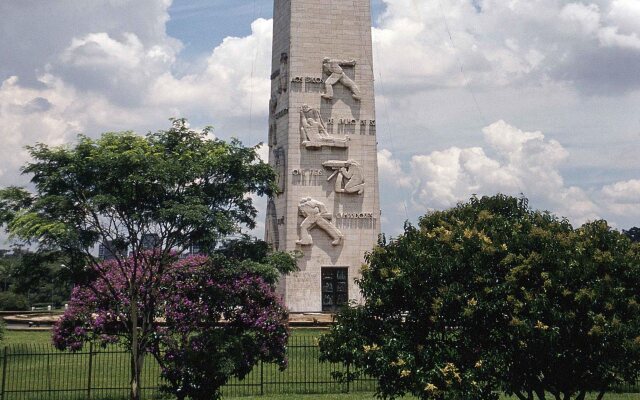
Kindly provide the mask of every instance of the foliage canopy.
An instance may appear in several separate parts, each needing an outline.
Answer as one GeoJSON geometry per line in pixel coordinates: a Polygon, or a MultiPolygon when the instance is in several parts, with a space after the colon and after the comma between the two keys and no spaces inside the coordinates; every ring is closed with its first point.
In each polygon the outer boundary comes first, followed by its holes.
{"type": "Polygon", "coordinates": [[[210,257],[192,256],[185,259],[176,259],[166,267],[163,274],[145,272],[149,276],[140,280],[140,294],[135,305],[130,302],[128,283],[135,263],[129,258],[123,271],[114,260],[104,261],[100,266],[108,279],[99,278],[92,286],[76,286],[69,307],[54,328],[53,342],[59,349],[80,350],[88,341],[96,341],[102,344],[119,343],[130,349],[134,344],[130,333],[131,309],[137,309],[138,316],[156,315],[152,320],[140,319],[139,330],[146,335],[140,335],[137,344],[142,350],[138,353],[141,368],[145,353],[149,353],[157,360],[166,383],[163,389],[179,398],[206,399],[219,398],[221,388],[231,376],[244,377],[258,361],[275,362],[284,367],[286,363],[285,352],[288,335],[286,311],[275,295],[272,284],[260,275],[266,269],[294,268],[294,261],[290,256],[288,264],[273,264],[274,259],[268,256],[262,259],[240,261],[217,254],[210,257]]]}
{"type": "Polygon", "coordinates": [[[247,148],[235,139],[230,142],[210,138],[210,127],[198,132],[189,129],[185,120],[177,119],[169,130],[151,133],[144,137],[131,132],[105,133],[98,140],[80,135],[74,147],[50,147],[43,144],[27,147],[33,160],[25,165],[23,173],[30,175],[37,192],[32,194],[22,188],[12,187],[0,191],[0,213],[12,236],[26,240],[38,240],[39,244],[72,251],[84,256],[96,243],[110,241],[116,249],[137,254],[144,248],[143,235],[156,234],[161,248],[169,250],[196,244],[211,248],[222,238],[238,231],[239,223],[254,228],[256,212],[248,193],[269,194],[273,191],[274,173],[268,165],[260,161],[254,148],[247,148]]]}
{"type": "Polygon", "coordinates": [[[143,358],[156,332],[154,323],[160,304],[160,285],[166,272],[174,264],[176,253],[196,244],[206,253],[211,253],[223,238],[240,232],[241,226],[254,227],[257,212],[249,194],[271,194],[275,186],[275,172],[259,158],[255,148],[245,147],[235,139],[229,142],[212,138],[210,127],[200,131],[191,130],[184,119],[174,119],[170,129],[139,136],[132,132],[106,133],[96,140],[82,135],[73,146],[50,147],[41,143],[27,148],[33,160],[23,167],[23,173],[30,175],[35,194],[17,186],[0,190],[0,217],[13,237],[37,244],[42,250],[59,251],[69,259],[69,267],[75,271],[84,271],[84,288],[104,300],[110,297],[127,306],[120,327],[131,352],[131,399],[140,398],[140,375],[143,358]],[[92,255],[93,247],[100,243],[107,245],[115,259],[103,264],[92,255]]]}
{"type": "Polygon", "coordinates": [[[492,197],[474,198],[449,210],[431,213],[421,218],[417,227],[407,224],[403,235],[389,242],[382,241],[368,257],[359,283],[367,304],[343,312],[329,334],[320,341],[324,360],[349,362],[378,379],[380,397],[391,398],[410,393],[422,399],[495,399],[497,389],[524,399],[545,398],[545,392],[564,399],[583,399],[587,390],[603,393],[622,380],[631,381],[638,376],[640,359],[640,249],[619,232],[612,230],[603,220],[589,223],[577,229],[548,213],[530,210],[525,199],[499,195],[492,197]]]}

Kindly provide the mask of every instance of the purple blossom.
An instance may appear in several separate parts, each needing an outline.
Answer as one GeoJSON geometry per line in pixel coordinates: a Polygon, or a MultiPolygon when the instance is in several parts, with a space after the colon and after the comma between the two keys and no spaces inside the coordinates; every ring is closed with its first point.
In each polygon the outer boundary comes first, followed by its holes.
{"type": "Polygon", "coordinates": [[[180,260],[176,258],[164,266],[154,252],[148,252],[136,259],[130,258],[120,265],[115,261],[106,261],[94,267],[97,279],[89,285],[75,287],[67,310],[55,326],[52,340],[56,347],[78,352],[87,341],[95,340],[102,344],[120,343],[130,348],[132,341],[131,318],[133,306],[137,312],[139,351],[152,354],[160,361],[163,376],[168,383],[165,390],[195,399],[216,397],[230,376],[244,377],[258,361],[273,362],[286,367],[286,345],[288,337],[287,313],[271,286],[255,273],[247,272],[235,261],[218,256],[210,258],[199,255],[180,260]]]}

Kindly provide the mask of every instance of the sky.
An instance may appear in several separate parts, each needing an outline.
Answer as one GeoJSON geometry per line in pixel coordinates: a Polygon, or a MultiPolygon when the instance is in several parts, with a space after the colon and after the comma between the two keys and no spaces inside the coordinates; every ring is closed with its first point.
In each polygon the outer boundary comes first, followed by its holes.
{"type": "MultiPolygon", "coordinates": [[[[473,196],[500,193],[528,196],[531,206],[569,218],[576,225],[602,217],[621,230],[640,224],[640,0],[373,0],[372,15],[382,217],[382,231],[393,237],[401,232],[405,219],[414,222],[428,211],[448,208],[473,196]]],[[[79,132],[95,137],[106,131],[134,130],[140,134],[169,127],[168,117],[187,117],[194,128],[212,125],[218,138],[238,137],[248,146],[267,140],[273,0],[67,0],[63,1],[9,0],[0,2],[0,132],[0,186],[25,185],[29,179],[18,172],[28,158],[23,146],[40,142],[55,146],[73,142],[79,132]]],[[[257,235],[262,235],[265,201],[260,198],[257,235]]]]}

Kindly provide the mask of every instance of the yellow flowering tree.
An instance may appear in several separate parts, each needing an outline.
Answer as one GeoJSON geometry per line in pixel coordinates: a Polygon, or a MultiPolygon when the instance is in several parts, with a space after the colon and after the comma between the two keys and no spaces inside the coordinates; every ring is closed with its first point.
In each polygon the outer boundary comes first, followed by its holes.
{"type": "Polygon", "coordinates": [[[420,219],[418,226],[406,225],[404,234],[388,242],[384,240],[369,254],[359,284],[367,304],[343,311],[329,333],[321,339],[322,358],[326,360],[347,362],[355,367],[338,378],[351,380],[360,372],[375,377],[378,383],[378,396],[391,399],[406,394],[429,400],[496,399],[500,390],[524,400],[543,399],[551,394],[555,398],[582,400],[587,391],[605,392],[623,380],[630,381],[636,378],[640,359],[640,251],[622,234],[609,228],[604,221],[590,223],[576,230],[566,221],[548,213],[530,210],[526,199],[498,195],[492,197],[474,198],[449,210],[430,213],[420,219]]]}

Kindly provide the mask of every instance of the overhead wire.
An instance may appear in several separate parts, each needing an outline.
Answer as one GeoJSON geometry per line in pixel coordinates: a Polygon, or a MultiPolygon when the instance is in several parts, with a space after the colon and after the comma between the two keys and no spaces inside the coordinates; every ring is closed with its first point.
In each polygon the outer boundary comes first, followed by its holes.
{"type": "MultiPolygon", "coordinates": [[[[489,122],[485,115],[474,91],[468,83],[470,82],[465,71],[464,64],[460,56],[460,51],[456,45],[442,4],[442,0],[438,0],[439,7],[444,25],[451,44],[454,50],[462,78],[464,81],[464,87],[470,95],[484,127],[488,126],[489,122]]],[[[520,181],[517,184],[519,192],[522,194],[525,191],[520,181]]]]}
{"type": "MultiPolygon", "coordinates": [[[[385,95],[386,91],[384,87],[384,81],[380,67],[377,68],[379,81],[378,82],[381,90],[381,99],[380,106],[383,116],[384,132],[390,144],[392,154],[396,154],[396,148],[392,130],[390,127],[390,120],[387,105],[387,96],[385,95]]],[[[379,66],[379,59],[377,58],[380,53],[380,49],[377,43],[374,43],[373,38],[371,34],[372,51],[374,46],[376,51],[371,53],[372,60],[373,62],[370,66],[371,77],[375,80],[375,75],[373,67],[374,63],[379,66]]],[[[406,188],[403,188],[402,204],[405,215],[405,219],[409,221],[409,217],[407,203],[409,196],[406,188]]],[[[365,40],[362,36],[361,43],[362,53],[365,54],[364,47],[365,40]]],[[[364,34],[361,29],[361,35],[364,36],[364,34]]],[[[376,125],[378,125],[378,121],[376,121],[376,125]]],[[[373,30],[372,25],[370,30],[373,30]]]]}
{"type": "Polygon", "coordinates": [[[488,125],[488,120],[486,119],[478,101],[474,91],[468,84],[470,81],[467,77],[462,60],[460,56],[460,52],[456,45],[452,35],[446,15],[442,4],[442,0],[438,0],[438,3],[441,15],[450,43],[454,50],[455,57],[458,64],[461,75],[464,82],[464,87],[470,94],[476,109],[485,127],[488,125]]]}

